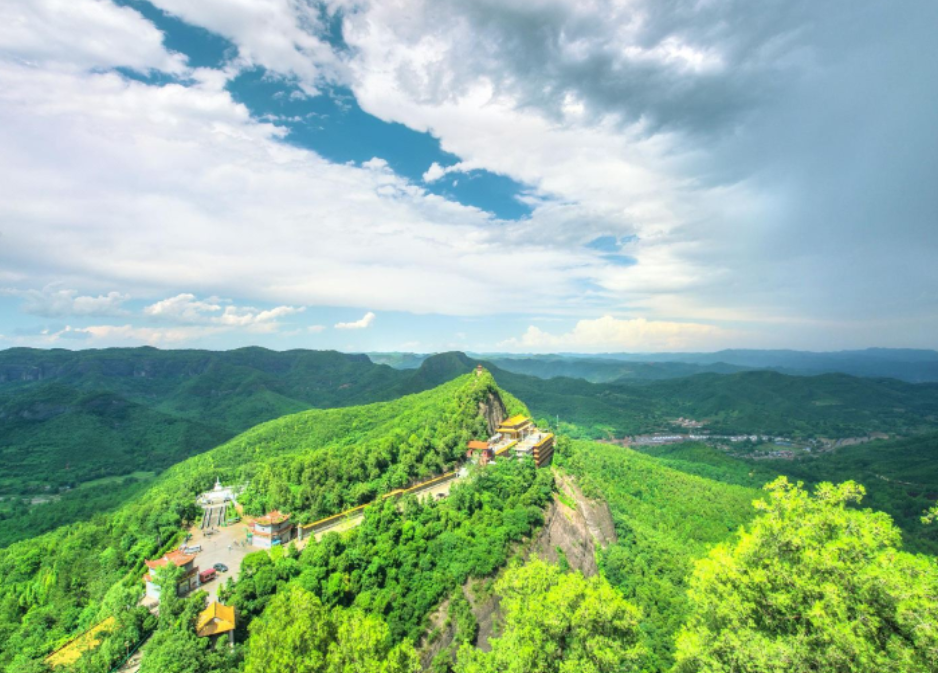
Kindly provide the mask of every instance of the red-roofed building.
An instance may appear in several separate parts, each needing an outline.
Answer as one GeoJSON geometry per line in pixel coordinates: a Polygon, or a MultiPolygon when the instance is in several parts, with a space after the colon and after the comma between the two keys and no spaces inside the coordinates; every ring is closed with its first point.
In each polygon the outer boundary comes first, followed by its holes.
{"type": "Polygon", "coordinates": [[[468,442],[467,449],[467,457],[471,459],[476,458],[481,466],[484,466],[494,458],[494,451],[488,441],[480,441],[474,440],[468,442]]]}
{"type": "Polygon", "coordinates": [[[183,595],[199,586],[198,567],[194,565],[196,554],[188,554],[180,550],[174,550],[158,559],[144,561],[149,571],[143,576],[146,586],[146,595],[159,601],[161,588],[155,583],[156,577],[153,571],[170,563],[182,569],[183,575],[177,586],[177,595],[183,595]]]}
{"type": "Polygon", "coordinates": [[[293,537],[293,525],[290,521],[290,515],[273,509],[266,515],[255,519],[250,525],[251,544],[258,547],[267,548],[288,543],[293,537]]]}

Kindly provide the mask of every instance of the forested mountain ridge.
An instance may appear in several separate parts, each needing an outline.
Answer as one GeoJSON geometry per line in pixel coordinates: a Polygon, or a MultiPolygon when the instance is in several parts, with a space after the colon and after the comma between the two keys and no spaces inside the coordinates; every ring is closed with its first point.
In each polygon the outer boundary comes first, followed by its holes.
{"type": "MultiPolygon", "coordinates": [[[[252,347],[228,352],[178,351],[138,348],[82,351],[19,349],[0,351],[0,460],[5,468],[0,478],[0,546],[118,505],[172,464],[208,449],[258,423],[309,408],[327,408],[385,400],[434,387],[472,369],[479,361],[459,352],[443,353],[424,359],[416,369],[400,370],[372,363],[366,356],[301,350],[280,353],[252,347]]],[[[487,365],[502,387],[527,401],[536,417],[560,421],[560,428],[574,436],[603,438],[666,430],[680,415],[706,421],[711,432],[779,434],[796,437],[846,437],[878,432],[911,434],[938,426],[938,385],[831,375],[796,377],[765,371],[699,375],[671,380],[595,384],[576,378],[541,379],[487,365]]]]}
{"type": "Polygon", "coordinates": [[[366,356],[307,350],[276,352],[257,347],[221,352],[188,350],[166,351],[145,347],[141,348],[76,351],[19,348],[0,351],[0,525],[0,547],[121,503],[166,467],[218,445],[234,435],[268,420],[307,409],[339,407],[394,399],[406,393],[424,391],[443,381],[415,379],[418,372],[402,372],[371,362],[366,356]]]}
{"type": "MultiPolygon", "coordinates": [[[[353,503],[366,502],[375,494],[451,466],[463,455],[466,440],[486,436],[489,422],[483,412],[486,405],[500,406],[499,414],[527,412],[515,398],[498,390],[491,376],[472,374],[429,391],[387,402],[339,409],[306,411],[264,423],[213,450],[193,457],[167,470],[146,490],[116,510],[0,550],[0,667],[26,665],[69,637],[108,616],[120,615],[120,606],[138,591],[143,558],[152,558],[178,540],[184,524],[196,517],[195,496],[220,478],[233,482],[251,481],[251,489],[243,496],[249,511],[271,505],[303,507],[295,512],[300,519],[324,512],[332,514],[353,503]],[[285,460],[302,462],[308,471],[267,470],[265,466],[285,460]],[[302,483],[289,482],[290,474],[299,474],[302,483]],[[295,492],[300,502],[289,501],[295,492]]],[[[125,639],[139,632],[144,616],[121,624],[125,639]]]]}
{"type": "MultiPolygon", "coordinates": [[[[676,378],[701,373],[731,373],[747,370],[767,370],[797,376],[808,376],[826,373],[840,373],[858,377],[893,378],[912,383],[938,382],[938,352],[933,350],[872,348],[864,350],[825,352],[733,349],[707,353],[611,353],[590,355],[567,354],[517,356],[494,354],[477,356],[493,362],[507,370],[547,378],[558,376],[581,378],[600,383],[616,379],[629,380],[676,378]]],[[[396,357],[383,360],[395,366],[403,362],[412,362],[414,358],[396,357]]]]}
{"type": "MultiPolygon", "coordinates": [[[[117,510],[0,550],[0,666],[12,673],[45,673],[44,655],[73,635],[112,616],[115,620],[100,645],[60,673],[107,673],[128,647],[156,626],[146,647],[141,673],[288,673],[300,660],[310,673],[350,670],[413,673],[419,669],[418,645],[434,637],[426,618],[443,605],[462,646],[441,652],[429,670],[458,673],[502,673],[511,662],[519,671],[620,670],[715,671],[734,655],[723,646],[729,615],[700,588],[718,586],[713,595],[751,611],[781,610],[780,624],[791,623],[793,605],[811,604],[812,597],[775,591],[785,605],[766,607],[756,593],[735,597],[727,579],[699,560],[720,553],[748,578],[752,572],[738,543],[751,531],[762,550],[771,544],[770,527],[750,503],[759,496],[753,481],[713,478],[721,466],[703,464],[700,472],[619,446],[558,437],[556,467],[575,477],[586,495],[608,502],[619,541],[599,553],[600,576],[588,580],[536,562],[511,568],[493,586],[492,579],[540,525],[554,486],[551,470],[536,470],[531,460],[499,460],[456,484],[446,500],[375,500],[380,493],[452,467],[463,459],[466,440],[485,437],[505,414],[529,413],[526,405],[495,383],[504,373],[468,373],[429,391],[364,406],[305,411],[268,421],[170,468],[117,510]],[[137,604],[143,561],[177,545],[187,523],[198,515],[194,497],[217,478],[250,485],[240,498],[248,514],[281,507],[301,522],[369,501],[362,524],[343,534],[331,533],[302,550],[258,551],[244,558],[240,579],[220,589],[220,599],[236,608],[239,622],[235,648],[213,647],[193,631],[203,594],[162,601],[158,621],[137,604]],[[504,624],[488,653],[473,647],[478,628],[467,607],[466,590],[502,599],[504,624]]],[[[878,536],[870,550],[845,558],[858,590],[834,596],[844,610],[863,610],[880,629],[855,634],[849,643],[817,644],[848,627],[835,616],[818,626],[779,634],[785,643],[821,633],[799,656],[818,670],[847,655],[856,671],[934,671],[926,654],[938,641],[895,605],[902,596],[912,599],[916,615],[930,623],[937,617],[927,598],[938,585],[936,561],[898,552],[900,534],[882,515],[842,510],[862,492],[847,484],[836,498],[812,500],[801,490],[775,485],[767,521],[804,511],[817,530],[798,529],[808,542],[804,556],[788,553],[776,561],[780,575],[830,576],[837,550],[854,548],[853,530],[868,530],[878,536]],[[866,588],[879,592],[874,602],[866,602],[866,588]],[[894,628],[888,648],[879,643],[894,628]],[[891,574],[890,562],[905,570],[891,574]]],[[[421,375],[421,386],[475,364],[470,358],[455,352],[433,360],[421,375]]],[[[776,672],[753,657],[760,638],[776,635],[751,624],[738,648],[751,656],[739,671],[776,672]]]]}
{"type": "Polygon", "coordinates": [[[580,436],[597,438],[616,437],[665,430],[680,416],[706,421],[708,430],[715,433],[760,433],[801,437],[852,437],[877,432],[897,434],[914,434],[938,428],[938,383],[913,384],[891,379],[860,378],[842,374],[823,374],[815,376],[793,376],[770,371],[749,371],[727,374],[704,373],[684,378],[655,381],[633,381],[598,384],[577,378],[558,377],[547,379],[509,372],[459,353],[445,353],[426,360],[423,367],[439,360],[447,362],[446,371],[455,375],[481,363],[491,370],[501,386],[527,402],[536,416],[560,420],[565,430],[580,436]]]}

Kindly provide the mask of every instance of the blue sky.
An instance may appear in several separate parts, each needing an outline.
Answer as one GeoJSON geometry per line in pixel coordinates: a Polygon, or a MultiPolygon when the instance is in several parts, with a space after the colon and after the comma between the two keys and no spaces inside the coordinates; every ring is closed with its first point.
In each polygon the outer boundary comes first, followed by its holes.
{"type": "Polygon", "coordinates": [[[755,9],[730,0],[627,3],[405,1],[396,6],[365,0],[234,2],[230,0],[73,0],[65,12],[53,0],[12,0],[0,9],[0,346],[97,347],[116,345],[225,348],[247,345],[363,350],[581,352],[713,350],[726,347],[835,349],[874,346],[938,347],[938,197],[933,189],[938,136],[931,114],[938,99],[938,66],[926,54],[938,11],[928,0],[913,0],[899,12],[875,2],[796,3],[768,0],[755,9]]]}

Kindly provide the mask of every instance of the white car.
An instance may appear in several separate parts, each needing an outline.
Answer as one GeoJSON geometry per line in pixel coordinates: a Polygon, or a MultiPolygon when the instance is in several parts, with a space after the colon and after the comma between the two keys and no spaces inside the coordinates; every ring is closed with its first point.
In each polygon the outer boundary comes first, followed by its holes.
{"type": "Polygon", "coordinates": [[[183,548],[183,552],[189,554],[194,554],[202,551],[201,545],[197,545],[193,546],[187,546],[183,548]]]}

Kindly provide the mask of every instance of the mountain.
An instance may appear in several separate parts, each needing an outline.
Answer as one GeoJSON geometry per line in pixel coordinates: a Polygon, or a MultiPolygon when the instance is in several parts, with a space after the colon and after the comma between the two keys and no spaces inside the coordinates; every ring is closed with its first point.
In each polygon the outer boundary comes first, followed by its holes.
{"type": "Polygon", "coordinates": [[[581,378],[594,383],[606,383],[614,381],[645,380],[652,380],[684,377],[702,373],[713,373],[726,374],[739,372],[748,368],[720,362],[709,364],[700,364],[676,362],[625,362],[613,359],[573,358],[561,358],[557,357],[541,358],[494,358],[487,360],[502,370],[546,379],[558,377],[573,378],[581,378]]]}
{"type": "Polygon", "coordinates": [[[308,350],[277,352],[255,347],[223,352],[190,350],[168,351],[144,348],[73,351],[18,348],[0,351],[0,527],[0,547],[116,505],[159,472],[184,459],[207,450],[258,423],[311,408],[327,408],[394,399],[404,393],[429,389],[444,379],[417,372],[405,372],[371,362],[367,356],[308,350]]]}
{"type": "MultiPolygon", "coordinates": [[[[219,477],[227,483],[251,483],[241,498],[247,511],[258,513],[272,506],[295,512],[299,520],[332,514],[414,480],[450,469],[463,458],[466,441],[491,434],[491,424],[509,414],[528,412],[520,402],[497,388],[490,374],[463,376],[436,389],[386,402],[346,408],[306,411],[263,423],[217,447],[169,468],[141,493],[115,510],[0,550],[0,668],[5,669],[16,654],[35,659],[69,636],[96,623],[122,604],[122,595],[138,591],[143,559],[155,557],[178,542],[184,524],[196,517],[195,497],[219,477]]],[[[485,501],[514,502],[513,489],[525,494],[535,481],[533,464],[523,475],[510,476],[522,464],[512,460],[505,477],[510,482],[491,483],[485,501]]],[[[465,505],[494,524],[505,504],[483,508],[475,495],[465,505]]],[[[512,537],[492,539],[475,534],[488,555],[499,545],[504,563],[512,537]]],[[[511,520],[525,532],[538,522],[522,508],[511,520]]],[[[542,489],[550,472],[541,470],[540,495],[532,493],[526,501],[543,503],[551,488],[542,489]]]]}
{"type": "Polygon", "coordinates": [[[827,352],[817,352],[786,350],[752,350],[740,349],[719,351],[712,353],[620,354],[602,354],[598,358],[639,362],[667,362],[693,364],[707,366],[721,363],[751,369],[770,369],[798,375],[829,373],[842,373],[855,376],[895,378],[913,383],[938,381],[938,351],[919,349],[896,349],[872,348],[870,349],[827,352]]]}
{"type": "MultiPolygon", "coordinates": [[[[299,654],[355,664],[346,670],[422,670],[491,671],[463,665],[489,646],[495,618],[524,604],[554,629],[553,609],[575,623],[576,643],[558,631],[516,633],[532,624],[506,624],[497,647],[515,642],[520,654],[532,652],[517,639],[530,637],[561,658],[583,643],[599,643],[605,653],[614,643],[591,637],[608,633],[607,608],[634,625],[634,654],[641,657],[643,670],[667,672],[680,652],[678,634],[690,624],[701,600],[693,591],[705,556],[724,558],[746,533],[739,526],[777,525],[778,509],[762,515],[752,506],[761,486],[786,466],[737,459],[700,444],[656,448],[648,456],[625,447],[558,436],[554,469],[536,469],[531,460],[499,460],[481,470],[471,467],[445,499],[379,499],[381,494],[461,464],[466,441],[486,436],[505,415],[531,412],[510,390],[530,392],[550,405],[566,396],[585,413],[600,403],[625,414],[637,412],[617,405],[646,398],[651,419],[669,405],[710,408],[736,422],[759,423],[759,415],[789,399],[785,422],[813,427],[841,420],[837,406],[868,413],[862,423],[899,422],[920,415],[930,387],[842,376],[792,377],[772,372],[751,372],[629,384],[592,384],[580,379],[541,379],[496,369],[475,374],[476,361],[460,352],[434,356],[381,393],[390,395],[455,375],[454,379],[429,390],[367,405],[307,410],[266,421],[137,485],[131,496],[117,507],[0,550],[0,669],[14,673],[42,671],[41,658],[76,635],[103,624],[99,645],[62,673],[106,673],[155,628],[144,649],[142,673],[269,671],[272,655],[285,672],[299,654]],[[237,612],[236,648],[213,647],[193,633],[204,599],[201,593],[180,599],[164,594],[158,619],[138,604],[143,562],[176,547],[199,512],[194,497],[217,479],[246,485],[239,499],[247,515],[278,508],[303,523],[367,502],[361,524],[344,533],[330,533],[298,553],[293,548],[254,552],[243,559],[239,580],[218,587],[218,597],[237,612]],[[598,575],[587,580],[535,563],[518,575],[518,563],[537,550],[550,550],[562,570],[572,565],[566,550],[595,549],[598,575]],[[607,546],[596,545],[589,513],[605,512],[607,546]],[[562,540],[553,534],[582,519],[584,539],[562,540]],[[874,415],[870,398],[878,396],[888,405],[910,405],[874,415]],[[503,575],[512,556],[518,561],[503,575]]],[[[934,434],[864,446],[855,454],[844,449],[806,465],[788,463],[789,475],[815,468],[811,478],[859,474],[900,490],[914,487],[927,500],[934,469],[934,434]]],[[[878,531],[891,541],[883,557],[904,570],[874,581],[906,582],[879,602],[855,597],[891,614],[896,596],[920,595],[926,620],[935,612],[930,598],[938,573],[933,558],[897,553],[899,534],[883,516],[850,508],[845,531],[878,531]]],[[[867,548],[868,538],[841,538],[841,528],[824,524],[812,534],[802,560],[840,558],[832,552],[867,548]],[[839,535],[823,554],[814,547],[832,531],[839,535]]],[[[847,510],[823,495],[807,509],[830,508],[837,517],[847,510]]],[[[107,408],[115,399],[91,397],[85,413],[107,408]]],[[[905,510],[920,506],[919,496],[906,493],[905,510]]],[[[732,608],[738,597],[730,591],[718,598],[732,608]]],[[[794,493],[790,502],[806,507],[808,496],[794,493]]],[[[768,608],[758,599],[752,614],[764,614],[768,608]]],[[[613,659],[603,670],[615,670],[621,659],[613,659]]],[[[875,561],[873,571],[892,567],[875,561]]]]}

